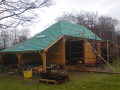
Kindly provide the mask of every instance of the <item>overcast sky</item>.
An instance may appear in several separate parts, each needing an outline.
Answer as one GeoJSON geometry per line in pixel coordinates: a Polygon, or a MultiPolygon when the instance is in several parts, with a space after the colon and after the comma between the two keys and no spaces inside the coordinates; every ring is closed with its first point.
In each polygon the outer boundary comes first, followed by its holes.
{"type": "Polygon", "coordinates": [[[92,11],[96,11],[100,13],[101,14],[106,14],[113,17],[114,18],[116,18],[120,20],[120,0],[53,0],[55,1],[55,5],[51,6],[52,7],[42,9],[39,13],[40,21],[41,22],[37,23],[33,26],[32,26],[30,30],[31,30],[31,36],[32,36],[40,32],[46,28],[56,22],[53,20],[55,19],[63,14],[63,12],[69,12],[74,11],[72,10],[78,11],[82,10],[90,12],[92,11]]]}

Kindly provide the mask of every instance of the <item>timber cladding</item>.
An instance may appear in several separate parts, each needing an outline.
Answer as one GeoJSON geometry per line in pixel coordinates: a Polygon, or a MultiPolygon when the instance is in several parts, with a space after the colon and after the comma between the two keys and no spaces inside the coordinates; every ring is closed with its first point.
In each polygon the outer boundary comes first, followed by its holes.
{"type": "Polygon", "coordinates": [[[23,55],[21,59],[21,62],[29,62],[36,61],[40,60],[41,62],[42,58],[38,53],[27,53],[23,54],[23,55]]]}
{"type": "MultiPolygon", "coordinates": [[[[85,59],[85,63],[87,63],[92,64],[97,62],[96,59],[95,53],[94,52],[90,46],[89,47],[88,43],[84,43],[84,49],[85,59]]],[[[97,49],[100,55],[101,55],[101,43],[97,43],[97,49]]]]}
{"type": "Polygon", "coordinates": [[[65,59],[65,53],[63,53],[65,49],[64,46],[65,48],[65,44],[64,43],[66,42],[63,42],[63,38],[61,39],[50,48],[49,49],[46,55],[47,55],[46,58],[47,63],[59,63],[64,64],[65,60],[64,57],[65,59]]]}

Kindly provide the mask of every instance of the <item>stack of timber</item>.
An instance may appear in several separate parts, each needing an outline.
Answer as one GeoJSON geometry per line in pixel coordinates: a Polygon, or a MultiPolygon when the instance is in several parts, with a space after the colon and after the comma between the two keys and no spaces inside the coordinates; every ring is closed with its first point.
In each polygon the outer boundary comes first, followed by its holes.
{"type": "Polygon", "coordinates": [[[51,82],[55,83],[55,85],[59,83],[64,82],[69,80],[69,76],[67,74],[63,74],[53,73],[43,73],[42,71],[41,75],[41,79],[38,81],[42,82],[41,81],[49,83],[51,82]]]}

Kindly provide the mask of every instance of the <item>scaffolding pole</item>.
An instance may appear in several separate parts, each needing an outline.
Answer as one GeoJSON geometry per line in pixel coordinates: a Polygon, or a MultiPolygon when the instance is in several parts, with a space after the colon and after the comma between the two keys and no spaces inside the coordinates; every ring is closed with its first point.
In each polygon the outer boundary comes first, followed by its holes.
{"type": "Polygon", "coordinates": [[[107,61],[109,64],[109,43],[107,39],[107,61]]]}
{"type": "Polygon", "coordinates": [[[80,34],[79,34],[82,39],[87,43],[88,43],[88,44],[94,51],[106,64],[111,68],[111,70],[115,71],[110,64],[105,61],[107,60],[103,60],[105,59],[95,50],[85,38],[80,34]]]}

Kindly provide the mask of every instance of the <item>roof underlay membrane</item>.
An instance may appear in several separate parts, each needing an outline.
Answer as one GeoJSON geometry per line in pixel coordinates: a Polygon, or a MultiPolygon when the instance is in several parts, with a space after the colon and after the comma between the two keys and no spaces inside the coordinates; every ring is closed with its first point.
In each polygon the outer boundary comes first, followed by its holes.
{"type": "Polygon", "coordinates": [[[75,24],[64,21],[58,21],[58,22],[54,24],[38,34],[28,40],[21,43],[13,46],[11,47],[1,51],[1,53],[6,52],[20,52],[35,51],[43,51],[45,49],[59,38],[59,37],[66,36],[78,37],[81,38],[80,35],[82,35],[85,37],[83,38],[89,39],[96,40],[94,39],[98,40],[102,40],[98,37],[95,37],[95,34],[90,30],[80,25],[75,24]],[[83,34],[84,32],[84,36],[83,34]]]}

